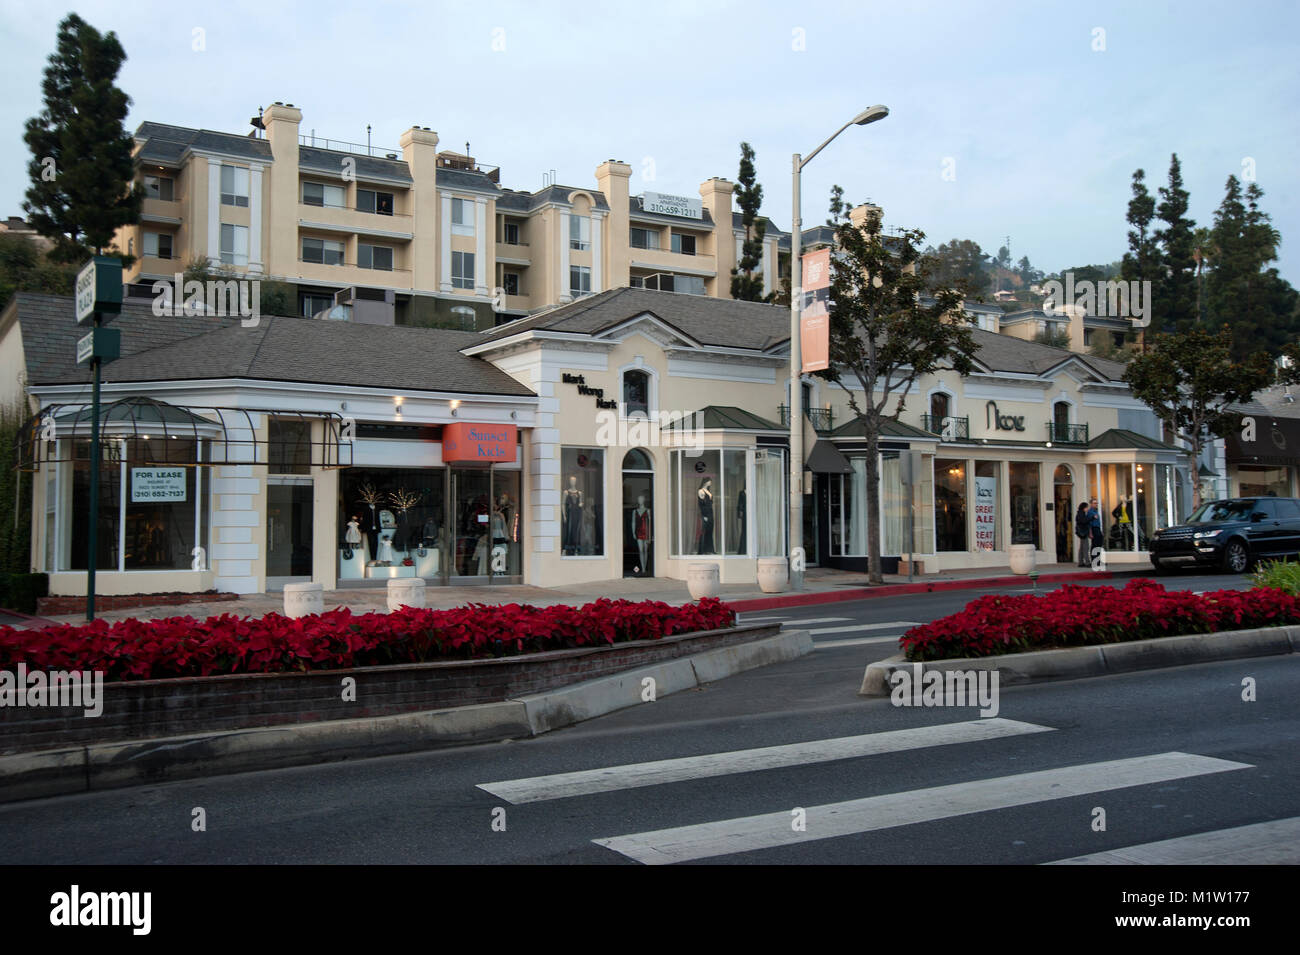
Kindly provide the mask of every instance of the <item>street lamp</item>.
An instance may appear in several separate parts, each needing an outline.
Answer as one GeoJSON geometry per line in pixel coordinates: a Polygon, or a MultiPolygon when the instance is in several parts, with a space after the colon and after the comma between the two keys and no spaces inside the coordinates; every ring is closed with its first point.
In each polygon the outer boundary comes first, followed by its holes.
{"type": "Polygon", "coordinates": [[[801,225],[800,194],[802,168],[850,125],[863,126],[887,117],[890,111],[884,105],[875,105],[863,110],[824,141],[804,159],[799,153],[793,154],[792,243],[791,266],[790,388],[789,526],[791,563],[790,578],[792,589],[802,590],[805,557],[802,546],[803,423],[804,413],[802,402],[802,354],[800,334],[802,305],[801,225]]]}

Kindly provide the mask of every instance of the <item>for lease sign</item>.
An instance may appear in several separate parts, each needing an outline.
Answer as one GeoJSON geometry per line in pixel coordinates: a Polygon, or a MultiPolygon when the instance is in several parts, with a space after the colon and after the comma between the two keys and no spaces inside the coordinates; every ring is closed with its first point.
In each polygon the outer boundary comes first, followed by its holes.
{"type": "Polygon", "coordinates": [[[186,471],[182,468],[167,469],[151,468],[131,468],[131,503],[182,502],[186,501],[186,471]]]}

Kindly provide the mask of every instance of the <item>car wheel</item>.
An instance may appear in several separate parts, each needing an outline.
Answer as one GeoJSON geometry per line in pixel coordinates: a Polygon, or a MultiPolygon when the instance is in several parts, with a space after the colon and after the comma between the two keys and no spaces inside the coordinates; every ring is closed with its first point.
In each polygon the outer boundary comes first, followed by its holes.
{"type": "Polygon", "coordinates": [[[1244,573],[1248,569],[1250,562],[1249,554],[1244,543],[1239,540],[1230,540],[1224,548],[1223,564],[1224,570],[1231,573],[1244,573]]]}

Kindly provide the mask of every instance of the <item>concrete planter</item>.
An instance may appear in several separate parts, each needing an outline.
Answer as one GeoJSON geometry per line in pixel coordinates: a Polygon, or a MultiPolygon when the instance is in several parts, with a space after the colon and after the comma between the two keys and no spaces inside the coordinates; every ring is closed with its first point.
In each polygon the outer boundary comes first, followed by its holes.
{"type": "Polygon", "coordinates": [[[1031,544],[1023,544],[1019,545],[1011,545],[1009,553],[1010,569],[1015,575],[1028,575],[1036,569],[1036,546],[1031,544]]]}
{"type": "Polygon", "coordinates": [[[688,590],[693,600],[698,600],[708,597],[716,597],[720,591],[720,568],[716,563],[702,562],[688,563],[687,570],[687,578],[688,590]]]}
{"type": "Polygon", "coordinates": [[[757,581],[761,591],[765,593],[781,593],[788,589],[789,582],[788,561],[783,557],[768,557],[757,559],[757,581]]]}
{"type": "Polygon", "coordinates": [[[293,618],[314,614],[319,614],[323,612],[323,584],[308,582],[306,583],[289,583],[284,585],[283,595],[285,616],[293,618]]]}
{"type": "Polygon", "coordinates": [[[395,578],[389,580],[387,584],[387,605],[390,612],[394,611],[403,606],[414,608],[424,608],[426,604],[426,585],[424,580],[419,578],[395,578]]]}

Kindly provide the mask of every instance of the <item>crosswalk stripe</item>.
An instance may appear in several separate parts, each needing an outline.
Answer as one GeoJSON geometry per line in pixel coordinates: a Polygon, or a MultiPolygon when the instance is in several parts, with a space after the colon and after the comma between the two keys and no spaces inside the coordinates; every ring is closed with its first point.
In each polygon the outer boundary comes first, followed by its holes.
{"type": "Polygon", "coordinates": [[[746,623],[784,621],[786,618],[782,616],[752,616],[742,613],[738,615],[738,619],[742,620],[746,623]]]}
{"type": "Polygon", "coordinates": [[[902,634],[887,635],[865,638],[838,640],[814,641],[813,645],[814,649],[821,649],[858,646],[872,644],[896,642],[901,638],[902,634]]]}
{"type": "Polygon", "coordinates": [[[1094,763],[870,797],[806,808],[806,830],[794,831],[792,810],[594,840],[597,844],[646,864],[666,864],[813,841],[1047,801],[1251,767],[1247,764],[1177,752],[1094,763]]]}
{"type": "Polygon", "coordinates": [[[515,804],[641,787],[688,780],[845,759],[937,746],[973,742],[1053,730],[1049,727],[996,717],[854,736],[622,765],[567,773],[478,784],[479,788],[515,804]]]}
{"type": "Polygon", "coordinates": [[[809,631],[813,636],[817,635],[835,633],[864,631],[899,628],[904,629],[919,625],[915,622],[909,621],[892,621],[883,623],[869,624],[861,624],[845,626],[814,628],[809,631]]]}
{"type": "Polygon", "coordinates": [[[821,623],[829,623],[846,622],[852,618],[840,616],[840,617],[797,618],[784,618],[784,624],[792,626],[800,626],[821,623]]]}
{"type": "Polygon", "coordinates": [[[1047,863],[1053,865],[1195,865],[1300,864],[1300,816],[1285,819],[1201,833],[1095,853],[1047,863]]]}

